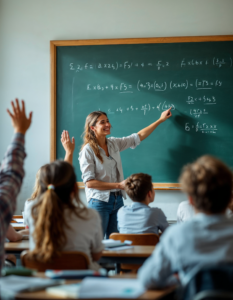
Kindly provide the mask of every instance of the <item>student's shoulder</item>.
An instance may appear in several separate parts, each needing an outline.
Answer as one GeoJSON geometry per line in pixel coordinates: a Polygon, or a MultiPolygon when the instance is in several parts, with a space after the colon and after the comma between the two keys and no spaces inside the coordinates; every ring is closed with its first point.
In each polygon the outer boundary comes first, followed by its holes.
{"type": "Polygon", "coordinates": [[[164,216],[165,216],[165,215],[162,209],[161,209],[157,207],[150,207],[150,209],[151,215],[155,216],[159,216],[157,215],[162,216],[160,215],[164,216]]]}
{"type": "Polygon", "coordinates": [[[180,209],[186,210],[184,209],[190,208],[190,204],[189,201],[183,201],[179,204],[178,209],[182,210],[180,209]]]}
{"type": "Polygon", "coordinates": [[[91,208],[86,208],[85,212],[87,219],[87,220],[91,220],[95,222],[98,221],[102,222],[101,221],[100,216],[98,212],[98,211],[95,210],[91,208]]]}
{"type": "Polygon", "coordinates": [[[118,211],[118,214],[125,214],[127,211],[131,210],[131,205],[126,205],[122,206],[118,211]]]}
{"type": "Polygon", "coordinates": [[[37,199],[27,199],[25,202],[24,211],[26,211],[31,210],[33,206],[37,201],[37,199]]]}
{"type": "Polygon", "coordinates": [[[181,223],[177,223],[169,226],[163,234],[161,238],[167,240],[174,241],[181,240],[177,238],[179,237],[183,237],[184,238],[190,235],[193,229],[193,220],[188,220],[188,221],[181,223]]]}

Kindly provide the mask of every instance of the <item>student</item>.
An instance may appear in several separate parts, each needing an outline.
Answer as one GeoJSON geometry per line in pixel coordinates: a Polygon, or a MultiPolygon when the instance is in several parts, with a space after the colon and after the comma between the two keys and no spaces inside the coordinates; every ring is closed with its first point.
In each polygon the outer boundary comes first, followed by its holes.
{"type": "MultiPolygon", "coordinates": [[[[32,206],[36,203],[35,202],[34,200],[36,200],[40,192],[40,187],[39,180],[40,174],[42,169],[48,165],[43,165],[38,171],[36,175],[36,179],[34,187],[33,192],[30,198],[26,200],[24,208],[23,216],[24,218],[24,222],[26,229],[29,229],[29,220],[32,206]]],[[[70,141],[69,132],[64,130],[62,133],[61,138],[61,142],[64,148],[65,152],[65,156],[64,160],[72,164],[73,158],[73,154],[75,147],[75,141],[73,137],[70,141]]],[[[29,231],[27,231],[27,234],[29,234],[29,231]]]]}
{"type": "Polygon", "coordinates": [[[24,235],[28,235],[28,230],[24,230],[16,231],[11,224],[10,224],[7,231],[6,235],[6,239],[11,242],[15,242],[21,240],[22,240],[24,235]]]}
{"type": "Polygon", "coordinates": [[[158,126],[172,116],[170,108],[162,113],[159,119],[147,127],[142,129],[138,132],[122,138],[107,137],[111,132],[111,125],[106,113],[101,111],[94,111],[87,116],[85,124],[84,141],[79,156],[80,168],[82,173],[82,177],[85,187],[86,196],[88,203],[88,207],[92,208],[98,211],[101,217],[103,233],[108,238],[112,232],[117,232],[117,212],[123,205],[123,197],[126,198],[124,190],[124,181],[123,170],[120,153],[121,152],[129,148],[133,149],[149,136],[158,126]]]}
{"type": "Polygon", "coordinates": [[[194,207],[196,214],[192,219],[184,223],[174,225],[168,228],[162,237],[153,254],[139,270],[139,279],[147,288],[156,287],[162,287],[166,284],[166,280],[177,271],[180,279],[184,284],[186,275],[197,267],[207,264],[229,263],[233,263],[233,221],[225,215],[226,210],[231,200],[231,196],[233,185],[233,178],[232,173],[228,167],[219,160],[210,156],[203,156],[193,163],[186,166],[183,170],[180,180],[183,191],[187,193],[190,202],[194,207]]]}
{"type": "Polygon", "coordinates": [[[188,200],[186,201],[184,201],[179,204],[177,212],[177,223],[181,223],[186,221],[194,217],[195,213],[194,207],[192,206],[188,200]]]}
{"type": "Polygon", "coordinates": [[[102,234],[100,217],[96,211],[85,207],[80,200],[78,194],[78,187],[76,183],[76,176],[73,168],[70,163],[63,161],[55,161],[41,168],[39,180],[40,190],[35,203],[31,209],[31,213],[29,213],[29,220],[30,242],[31,257],[43,262],[48,262],[62,251],[80,251],[88,254],[91,269],[97,270],[99,266],[96,262],[100,259],[103,248],[102,240],[103,238],[102,234]]]}
{"type": "MultiPolygon", "coordinates": [[[[11,224],[10,224],[7,231],[6,236],[6,242],[16,242],[23,239],[24,235],[28,235],[28,230],[23,230],[17,231],[13,228],[11,224]]],[[[4,267],[12,267],[16,266],[16,259],[15,255],[10,254],[6,254],[8,255],[5,255],[5,260],[4,267]]]]}
{"type": "Polygon", "coordinates": [[[26,118],[24,101],[22,101],[22,109],[19,104],[18,99],[16,99],[15,102],[11,102],[13,112],[7,111],[11,119],[15,134],[11,143],[7,150],[7,151],[1,164],[0,173],[0,269],[1,271],[4,254],[4,245],[6,233],[8,229],[11,220],[16,207],[16,199],[20,189],[24,175],[24,171],[23,167],[24,159],[26,155],[24,149],[24,137],[26,132],[30,126],[32,118],[32,113],[31,111],[28,118],[26,118]]]}
{"type": "Polygon", "coordinates": [[[24,224],[27,231],[27,234],[29,234],[29,220],[30,216],[29,214],[31,211],[32,206],[35,204],[35,201],[40,192],[40,188],[39,179],[41,170],[47,165],[43,166],[38,170],[38,171],[36,175],[36,179],[34,187],[33,192],[30,198],[25,201],[23,216],[24,220],[24,224]]]}
{"type": "Polygon", "coordinates": [[[132,204],[127,206],[123,206],[118,212],[117,216],[118,224],[118,228],[120,233],[153,233],[158,234],[160,229],[163,232],[169,225],[167,221],[166,217],[161,209],[154,207],[150,207],[149,204],[153,202],[155,196],[155,192],[153,188],[151,176],[143,173],[137,173],[139,174],[134,174],[127,178],[125,182],[125,190],[126,192],[133,202],[132,204]]]}

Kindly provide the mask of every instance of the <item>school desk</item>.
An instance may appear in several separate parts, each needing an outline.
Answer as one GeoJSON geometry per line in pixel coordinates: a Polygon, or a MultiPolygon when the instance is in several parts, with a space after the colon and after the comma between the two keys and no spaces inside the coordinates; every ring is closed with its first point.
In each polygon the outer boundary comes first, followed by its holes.
{"type": "Polygon", "coordinates": [[[98,263],[115,263],[116,265],[116,272],[119,273],[120,271],[120,264],[143,264],[146,259],[150,256],[155,248],[155,246],[133,246],[133,248],[131,248],[124,250],[104,250],[101,258],[98,263]]]}
{"type": "MultiPolygon", "coordinates": [[[[111,263],[116,264],[116,272],[119,273],[120,271],[120,264],[124,263],[131,264],[143,264],[143,263],[152,253],[155,248],[154,246],[133,246],[135,247],[124,250],[104,250],[101,258],[98,263],[111,263]]],[[[18,258],[20,258],[20,253],[25,250],[29,250],[29,240],[21,240],[23,241],[13,242],[9,242],[5,243],[4,247],[7,254],[13,254],[18,258]]]]}
{"type": "Polygon", "coordinates": [[[16,231],[25,229],[25,225],[24,224],[11,222],[10,224],[12,225],[12,226],[16,231]]]}
{"type": "MultiPolygon", "coordinates": [[[[65,299],[65,297],[48,295],[45,290],[40,291],[24,293],[18,293],[15,297],[16,300],[38,300],[57,299],[65,299]]],[[[168,299],[172,299],[170,298],[175,292],[175,287],[171,287],[161,290],[149,290],[147,291],[137,299],[148,299],[146,300],[153,299],[164,299],[165,296],[167,300],[168,299]]],[[[116,276],[111,276],[114,278],[136,278],[136,275],[118,275],[116,276]]],[[[70,284],[80,282],[80,280],[66,280],[66,283],[70,284]]],[[[45,277],[44,273],[38,273],[37,276],[40,277],[45,277]]],[[[119,299],[124,300],[124,297],[119,299]]],[[[115,299],[110,299],[113,300],[115,299]]]]}

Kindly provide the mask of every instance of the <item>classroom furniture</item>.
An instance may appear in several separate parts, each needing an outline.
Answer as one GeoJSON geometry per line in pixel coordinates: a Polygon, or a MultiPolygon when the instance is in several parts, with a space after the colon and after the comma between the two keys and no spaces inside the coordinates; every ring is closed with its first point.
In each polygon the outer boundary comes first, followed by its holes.
{"type": "Polygon", "coordinates": [[[112,239],[117,240],[121,240],[119,241],[123,242],[126,240],[132,241],[132,245],[140,245],[155,246],[159,241],[159,237],[158,235],[153,233],[135,234],[128,234],[116,233],[112,233],[109,238],[112,239]]]}
{"type": "MultiPolygon", "coordinates": [[[[232,96],[233,92],[233,35],[230,36],[214,36],[129,39],[60,41],[51,41],[51,160],[64,157],[64,150],[60,142],[60,136],[64,128],[69,131],[71,136],[75,137],[77,146],[74,154],[77,158],[82,142],[82,136],[85,120],[88,114],[95,110],[101,110],[107,113],[112,125],[111,135],[117,137],[127,136],[140,130],[158,119],[163,111],[171,107],[173,116],[157,128],[155,133],[144,141],[134,150],[123,151],[121,155],[125,178],[134,173],[142,172],[152,175],[155,189],[179,189],[178,178],[182,167],[187,163],[206,153],[216,156],[225,161],[232,169],[233,165],[233,157],[231,151],[233,147],[233,120],[231,113],[233,106],[232,96]]],[[[81,177],[78,159],[74,163],[80,188],[84,188],[81,177]]]]}
{"type": "MultiPolygon", "coordinates": [[[[142,295],[138,298],[137,299],[147,300],[152,299],[156,300],[159,299],[165,299],[164,296],[167,299],[172,299],[171,297],[175,294],[176,288],[177,287],[169,287],[171,288],[167,288],[160,290],[148,290],[142,295]]],[[[61,296],[57,297],[59,296],[48,295],[45,290],[41,291],[33,292],[18,293],[15,297],[16,300],[38,300],[57,299],[65,299],[65,298],[61,296]]],[[[136,275],[118,275],[116,276],[112,276],[112,278],[136,278],[136,275]]],[[[69,284],[81,282],[80,280],[65,280],[65,284],[69,284]]],[[[41,277],[45,277],[44,273],[37,273],[37,275],[35,276],[41,277]]],[[[127,299],[121,298],[121,300],[125,300],[127,299]]],[[[109,299],[104,299],[107,300],[109,299]]]]}
{"type": "MultiPolygon", "coordinates": [[[[113,233],[110,235],[110,239],[119,240],[122,242],[126,241],[124,240],[128,240],[132,241],[132,245],[138,245],[155,246],[159,241],[159,237],[158,235],[153,233],[135,234],[127,234],[117,233],[113,233]]],[[[135,272],[140,268],[142,264],[121,264],[120,267],[122,271],[127,270],[131,270],[134,272],[135,272]]]]}
{"type": "Polygon", "coordinates": [[[13,222],[10,223],[12,226],[16,231],[25,229],[25,225],[24,224],[14,223],[15,222],[11,223],[13,222]]]}
{"type": "Polygon", "coordinates": [[[214,299],[218,300],[223,299],[233,299],[233,290],[232,286],[233,278],[233,263],[219,263],[217,264],[209,264],[205,266],[201,266],[197,268],[195,273],[193,273],[189,280],[186,284],[181,291],[179,295],[179,300],[207,300],[214,299]]]}
{"type": "Polygon", "coordinates": [[[16,231],[25,229],[25,225],[21,223],[16,223],[18,222],[13,219],[23,219],[23,216],[21,215],[13,215],[11,222],[12,227],[16,230],[16,231]]]}
{"type": "Polygon", "coordinates": [[[35,259],[31,259],[29,256],[29,251],[23,251],[21,254],[21,261],[23,266],[30,269],[34,269],[38,271],[39,272],[43,272],[48,269],[71,270],[83,270],[88,269],[89,263],[89,259],[87,255],[85,253],[77,251],[63,251],[59,256],[54,258],[51,262],[47,262],[45,263],[35,259]]]}
{"type": "Polygon", "coordinates": [[[114,263],[116,267],[116,273],[119,274],[121,270],[121,264],[140,265],[142,265],[145,261],[153,252],[155,248],[155,246],[133,246],[133,248],[131,248],[123,250],[104,250],[101,259],[98,261],[101,263],[114,263]]]}
{"type": "MultiPolygon", "coordinates": [[[[105,250],[103,251],[101,259],[98,261],[101,263],[111,263],[116,264],[116,270],[118,274],[120,271],[120,264],[124,263],[135,264],[141,264],[151,255],[155,248],[154,246],[134,246],[133,248],[122,250],[105,250]]],[[[20,253],[25,250],[29,250],[29,241],[27,240],[21,240],[23,241],[13,242],[8,242],[4,244],[4,247],[6,254],[13,254],[18,258],[20,257],[20,253]]]]}

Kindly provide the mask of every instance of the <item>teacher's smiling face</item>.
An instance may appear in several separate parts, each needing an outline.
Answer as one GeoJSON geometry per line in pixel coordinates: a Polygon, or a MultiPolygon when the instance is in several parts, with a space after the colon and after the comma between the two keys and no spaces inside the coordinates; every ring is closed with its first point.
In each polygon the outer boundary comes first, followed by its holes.
{"type": "Polygon", "coordinates": [[[110,133],[111,125],[109,121],[107,116],[103,114],[100,116],[99,116],[95,125],[96,126],[90,126],[91,130],[93,130],[95,134],[96,138],[109,135],[110,133]]]}

